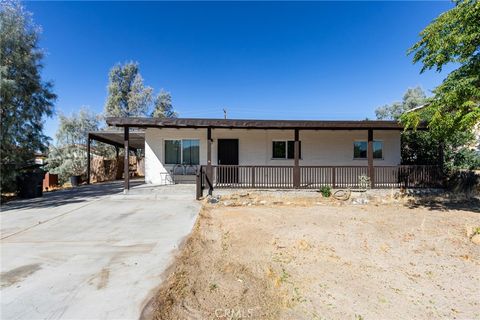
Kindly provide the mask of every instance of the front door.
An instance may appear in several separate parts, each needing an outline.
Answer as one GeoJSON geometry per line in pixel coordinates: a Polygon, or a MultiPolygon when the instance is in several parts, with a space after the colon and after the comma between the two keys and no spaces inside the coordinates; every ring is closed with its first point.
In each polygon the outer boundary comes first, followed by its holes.
{"type": "Polygon", "coordinates": [[[234,167],[227,167],[227,165],[239,165],[238,139],[218,139],[218,152],[217,156],[219,168],[218,169],[217,183],[223,183],[229,184],[238,182],[238,168],[234,167]]]}

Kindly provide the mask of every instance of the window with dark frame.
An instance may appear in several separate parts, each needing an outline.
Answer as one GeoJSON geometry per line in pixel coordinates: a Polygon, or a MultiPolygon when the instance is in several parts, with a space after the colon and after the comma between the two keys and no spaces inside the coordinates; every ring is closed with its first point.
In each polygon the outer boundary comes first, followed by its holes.
{"type": "Polygon", "coordinates": [[[181,162],[181,140],[165,140],[165,164],[180,164],[181,162]]]}
{"type": "Polygon", "coordinates": [[[185,139],[183,140],[165,140],[165,164],[176,164],[195,165],[199,165],[199,148],[200,144],[198,139],[185,139]]]}
{"type": "Polygon", "coordinates": [[[199,163],[199,140],[195,139],[191,140],[182,140],[182,164],[189,165],[198,165],[199,163]]]}
{"type": "MultiPolygon", "coordinates": [[[[288,141],[272,141],[272,159],[294,159],[294,143],[293,139],[288,141]]],[[[301,158],[301,141],[299,141],[299,158],[301,158]]]]}
{"type": "MultiPolygon", "coordinates": [[[[367,159],[368,157],[368,142],[366,141],[355,141],[354,144],[354,159],[367,159]]],[[[376,159],[383,159],[383,141],[373,141],[373,158],[376,159]]]]}

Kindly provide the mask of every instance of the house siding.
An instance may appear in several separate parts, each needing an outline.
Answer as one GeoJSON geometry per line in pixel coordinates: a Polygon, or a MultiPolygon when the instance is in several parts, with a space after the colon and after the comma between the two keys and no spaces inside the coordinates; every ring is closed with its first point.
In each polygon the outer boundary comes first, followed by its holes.
{"type": "MultiPolygon", "coordinates": [[[[359,140],[367,140],[367,130],[300,130],[301,152],[300,165],[337,166],[367,166],[367,160],[359,160],[353,159],[353,142],[359,140]]],[[[294,130],[231,129],[212,129],[213,142],[212,147],[212,164],[217,164],[217,139],[239,139],[239,165],[293,165],[294,159],[272,159],[272,140],[294,140],[294,130]]],[[[200,139],[200,164],[207,165],[207,129],[186,129],[148,128],[145,133],[145,182],[153,184],[163,184],[173,165],[164,165],[164,141],[171,139],[200,139]]],[[[387,166],[399,165],[401,161],[400,144],[400,131],[390,130],[374,130],[374,140],[383,140],[383,159],[374,159],[374,165],[387,166]]]]}

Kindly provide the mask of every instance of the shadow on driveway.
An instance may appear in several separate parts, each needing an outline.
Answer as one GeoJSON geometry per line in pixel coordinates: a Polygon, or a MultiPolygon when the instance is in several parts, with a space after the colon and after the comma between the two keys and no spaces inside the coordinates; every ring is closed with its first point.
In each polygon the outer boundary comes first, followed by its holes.
{"type": "MultiPolygon", "coordinates": [[[[38,208],[45,208],[56,207],[68,204],[80,203],[85,201],[94,199],[102,196],[118,194],[123,192],[123,180],[87,185],[83,185],[65,190],[61,190],[48,192],[45,192],[42,197],[30,199],[15,200],[7,203],[1,206],[1,211],[4,212],[12,210],[38,208]]],[[[130,180],[130,186],[135,187],[144,184],[144,179],[130,180]]]]}

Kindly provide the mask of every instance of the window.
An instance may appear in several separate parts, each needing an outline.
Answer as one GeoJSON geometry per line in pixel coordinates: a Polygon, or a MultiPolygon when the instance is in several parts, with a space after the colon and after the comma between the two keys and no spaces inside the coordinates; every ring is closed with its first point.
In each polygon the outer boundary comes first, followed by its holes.
{"type": "Polygon", "coordinates": [[[383,142],[381,141],[374,141],[373,144],[373,158],[376,159],[383,159],[383,142]]]}
{"type": "Polygon", "coordinates": [[[193,165],[198,165],[199,163],[199,140],[182,140],[182,149],[183,157],[182,164],[193,165]]]}
{"type": "Polygon", "coordinates": [[[165,164],[180,164],[181,162],[181,140],[166,140],[165,143],[165,164]]]}
{"type": "MultiPolygon", "coordinates": [[[[273,141],[272,144],[272,158],[275,159],[294,159],[294,141],[273,141]]],[[[299,155],[300,153],[299,158],[301,158],[301,142],[299,142],[299,155]]]]}
{"type": "Polygon", "coordinates": [[[273,141],[273,151],[272,158],[277,159],[281,159],[281,158],[285,159],[286,157],[286,142],[284,141],[273,141]]]}
{"type": "MultiPolygon", "coordinates": [[[[367,141],[355,141],[354,144],[354,159],[367,159],[367,155],[368,143],[367,141]]],[[[373,141],[373,158],[376,159],[383,159],[383,142],[381,141],[373,141]]]]}
{"type": "Polygon", "coordinates": [[[199,163],[199,139],[191,140],[186,140],[165,140],[165,164],[175,164],[198,165],[199,163]]]}

